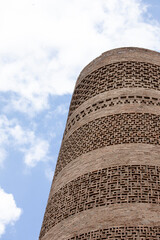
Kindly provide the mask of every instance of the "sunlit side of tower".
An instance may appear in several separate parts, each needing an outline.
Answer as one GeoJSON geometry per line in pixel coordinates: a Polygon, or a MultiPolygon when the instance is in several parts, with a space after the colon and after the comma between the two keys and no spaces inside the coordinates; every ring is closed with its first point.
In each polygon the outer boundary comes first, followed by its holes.
{"type": "Polygon", "coordinates": [[[140,48],[119,48],[104,53],[85,67],[78,78],[72,98],[65,130],[60,150],[53,181],[51,188],[40,234],[40,240],[63,240],[114,239],[132,240],[146,239],[151,240],[160,239],[160,53],[140,48]]]}

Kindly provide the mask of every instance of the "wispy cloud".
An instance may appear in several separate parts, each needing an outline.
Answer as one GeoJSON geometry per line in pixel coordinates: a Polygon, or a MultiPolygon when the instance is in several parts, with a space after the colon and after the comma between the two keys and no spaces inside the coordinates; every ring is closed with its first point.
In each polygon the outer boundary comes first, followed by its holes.
{"type": "Polygon", "coordinates": [[[1,70],[0,73],[0,91],[13,93],[8,100],[8,106],[12,109],[28,113],[40,111],[48,107],[48,96],[56,94],[60,95],[72,92],[76,77],[83,66],[102,52],[112,48],[123,46],[136,46],[149,48],[158,50],[160,45],[160,24],[147,16],[147,7],[141,0],[84,0],[78,1],[66,0],[46,0],[45,2],[41,0],[17,0],[13,1],[7,0],[0,3],[0,30],[1,34],[0,57],[1,70]]]}
{"type": "Polygon", "coordinates": [[[25,149],[25,158],[24,160],[26,165],[30,167],[32,167],[36,166],[37,163],[41,161],[46,161],[48,160],[48,156],[47,155],[49,146],[48,142],[40,139],[37,139],[32,145],[29,150],[25,149]]]}
{"type": "Polygon", "coordinates": [[[10,224],[14,224],[20,217],[22,213],[22,210],[16,206],[16,203],[12,194],[9,194],[5,192],[1,187],[0,189],[0,237],[5,233],[5,229],[6,225],[10,224]]]}
{"type": "Polygon", "coordinates": [[[32,130],[24,128],[18,123],[18,120],[14,119],[9,120],[6,116],[2,115],[0,117],[0,131],[1,137],[0,142],[0,146],[2,158],[1,163],[2,164],[6,156],[6,151],[5,149],[8,144],[10,144],[10,148],[16,148],[16,150],[22,152],[24,155],[24,163],[29,167],[35,167],[38,162],[43,161],[43,162],[48,160],[48,153],[49,145],[48,141],[45,140],[35,135],[35,132],[32,130]]]}
{"type": "Polygon", "coordinates": [[[60,116],[58,115],[63,115],[67,113],[68,111],[68,106],[65,105],[65,104],[61,104],[57,106],[53,113],[54,114],[60,116]]]}
{"type": "Polygon", "coordinates": [[[52,181],[54,172],[51,167],[49,167],[45,169],[45,175],[50,182],[52,181]]]}

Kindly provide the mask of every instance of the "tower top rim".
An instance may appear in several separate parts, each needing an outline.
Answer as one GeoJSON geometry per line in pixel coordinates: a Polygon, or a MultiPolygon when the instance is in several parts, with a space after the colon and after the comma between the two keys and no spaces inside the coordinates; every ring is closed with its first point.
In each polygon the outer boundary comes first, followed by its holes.
{"type": "Polygon", "coordinates": [[[159,65],[160,67],[160,52],[144,48],[136,47],[119,47],[121,48],[117,48],[109,50],[104,52],[96,58],[94,59],[82,69],[76,83],[76,86],[80,83],[83,78],[92,72],[105,65],[107,65],[118,62],[125,61],[131,61],[146,62],[159,65]]]}
{"type": "Polygon", "coordinates": [[[118,47],[120,48],[116,48],[108,50],[102,53],[99,57],[102,55],[106,55],[107,53],[107,57],[108,56],[115,53],[120,54],[125,51],[125,52],[130,51],[130,52],[134,51],[143,52],[148,52],[158,55],[156,54],[160,55],[160,52],[153,50],[145,48],[137,47],[118,47]]]}

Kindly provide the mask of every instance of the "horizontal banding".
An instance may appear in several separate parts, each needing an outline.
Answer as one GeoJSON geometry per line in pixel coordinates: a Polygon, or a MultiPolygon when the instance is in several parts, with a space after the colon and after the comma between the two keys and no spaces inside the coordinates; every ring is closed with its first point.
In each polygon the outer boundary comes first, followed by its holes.
{"type": "Polygon", "coordinates": [[[99,118],[84,125],[78,129],[65,141],[62,144],[57,163],[55,172],[55,176],[70,162],[75,159],[81,155],[96,149],[101,148],[107,146],[120,144],[131,143],[142,143],[158,145],[160,144],[160,117],[159,115],[144,113],[125,113],[121,114],[117,114],[99,118]]]}
{"type": "Polygon", "coordinates": [[[159,182],[160,176],[160,167],[156,166],[142,165],[125,165],[120,166],[110,167],[87,173],[70,182],[60,189],[49,199],[41,231],[41,237],[55,225],[63,220],[80,212],[99,207],[117,204],[130,203],[143,203],[160,204],[160,186],[159,182]]]}
{"type": "MultiPolygon", "coordinates": [[[[71,130],[75,128],[76,124],[79,126],[79,124],[78,123],[85,119],[89,116],[94,114],[95,113],[99,114],[102,110],[105,114],[109,115],[109,113],[113,107],[118,107],[118,109],[116,108],[116,111],[124,111],[124,109],[119,108],[123,105],[130,105],[135,111],[135,109],[139,110],[139,106],[141,106],[141,110],[143,110],[147,111],[145,106],[150,107],[160,107],[160,94],[150,92],[150,97],[146,89],[134,89],[131,91],[125,89],[125,92],[123,88],[123,91],[117,91],[116,89],[116,94],[114,91],[110,91],[110,93],[96,96],[96,98],[92,98],[92,103],[91,101],[87,101],[87,103],[83,104],[77,109],[76,110],[68,120],[66,126],[66,128],[64,134],[64,138],[68,137],[68,134],[69,136],[71,130]],[[143,105],[143,109],[142,108],[143,105]]],[[[156,113],[158,110],[158,108],[156,108],[155,111],[156,113]]],[[[154,113],[154,109],[152,108],[152,113],[154,113]]]]}
{"type": "Polygon", "coordinates": [[[107,207],[104,206],[90,210],[90,209],[77,214],[57,224],[46,233],[44,237],[41,238],[44,240],[65,240],[71,238],[75,234],[83,233],[91,231],[94,229],[104,229],[115,226],[147,226],[145,225],[152,226],[160,226],[160,220],[159,216],[160,212],[160,205],[155,204],[151,204],[145,203],[147,204],[137,203],[128,203],[124,204],[118,204],[110,205],[107,207]]]}
{"type": "Polygon", "coordinates": [[[49,199],[54,194],[61,188],[66,184],[75,179],[89,172],[97,171],[95,170],[100,169],[111,167],[122,165],[148,165],[152,164],[152,166],[160,166],[160,144],[159,146],[151,144],[136,143],[131,143],[129,144],[122,144],[111,146],[107,146],[103,148],[94,150],[82,155],[71,162],[60,172],[56,178],[54,178],[50,192],[49,199]]]}
{"type": "Polygon", "coordinates": [[[83,79],[81,81],[76,87],[74,91],[70,106],[69,117],[77,107],[90,98],[95,96],[103,92],[108,91],[115,89],[125,88],[140,87],[150,89],[160,90],[160,86],[159,82],[160,76],[160,66],[154,64],[143,62],[126,61],[122,62],[119,62],[103,66],[100,68],[94,71],[88,75],[83,79]]]}
{"type": "Polygon", "coordinates": [[[156,226],[160,227],[160,220],[159,215],[160,211],[159,196],[159,173],[160,163],[159,159],[160,145],[160,109],[158,104],[160,95],[160,54],[149,50],[136,48],[121,48],[106,52],[86,66],[78,78],[70,106],[70,110],[60,152],[55,176],[52,184],[40,239],[47,240],[82,239],[105,238],[118,239],[127,239],[151,238],[158,239],[156,226]],[[125,92],[126,99],[120,100],[120,93],[125,92]],[[103,176],[101,171],[106,169],[108,178],[103,176]],[[109,227],[111,234],[106,236],[109,227]],[[89,182],[83,181],[88,176],[89,182]],[[143,97],[137,101],[137,96],[143,97]],[[101,175],[100,179],[96,178],[99,174],[101,175]]]}

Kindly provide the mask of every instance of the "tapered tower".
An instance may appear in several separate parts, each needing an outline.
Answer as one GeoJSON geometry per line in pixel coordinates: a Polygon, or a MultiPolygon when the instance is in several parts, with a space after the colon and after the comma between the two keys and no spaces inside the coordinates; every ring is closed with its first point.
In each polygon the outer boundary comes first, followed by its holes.
{"type": "Polygon", "coordinates": [[[65,130],[52,185],[46,209],[40,235],[40,240],[82,240],[94,239],[98,240],[102,239],[135,240],[143,239],[151,240],[160,239],[160,53],[140,48],[121,48],[106,52],[86,66],[78,78],[72,98],[65,130]]]}

